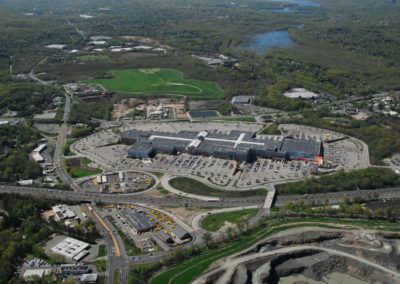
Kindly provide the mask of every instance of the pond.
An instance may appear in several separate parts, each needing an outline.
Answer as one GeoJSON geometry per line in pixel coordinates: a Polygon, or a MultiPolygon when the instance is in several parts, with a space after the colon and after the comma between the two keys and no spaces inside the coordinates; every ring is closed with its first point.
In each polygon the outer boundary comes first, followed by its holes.
{"type": "Polygon", "coordinates": [[[197,111],[189,111],[188,113],[192,119],[201,119],[214,118],[219,116],[219,114],[217,111],[213,110],[201,110],[197,111]]]}
{"type": "Polygon", "coordinates": [[[294,43],[287,30],[280,31],[276,31],[263,33],[256,35],[248,45],[239,46],[240,49],[246,49],[254,52],[257,54],[262,55],[269,51],[270,49],[275,47],[280,48],[289,47],[294,43]]]}

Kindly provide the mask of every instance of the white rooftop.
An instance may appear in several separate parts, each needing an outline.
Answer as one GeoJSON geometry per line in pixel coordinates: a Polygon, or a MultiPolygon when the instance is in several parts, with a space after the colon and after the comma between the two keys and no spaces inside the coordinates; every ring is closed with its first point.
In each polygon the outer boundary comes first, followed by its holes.
{"type": "Polygon", "coordinates": [[[51,252],[62,255],[70,259],[75,259],[73,258],[86,250],[90,245],[89,244],[73,238],[67,237],[67,238],[60,242],[50,250],[53,251],[51,252]]]}
{"type": "Polygon", "coordinates": [[[29,269],[24,272],[23,277],[25,279],[35,278],[37,277],[41,278],[45,275],[46,275],[50,274],[51,270],[52,269],[29,269]]]}
{"type": "Polygon", "coordinates": [[[284,96],[290,98],[294,99],[297,98],[307,99],[318,98],[319,96],[319,95],[306,89],[302,88],[294,88],[284,93],[284,96]]]}

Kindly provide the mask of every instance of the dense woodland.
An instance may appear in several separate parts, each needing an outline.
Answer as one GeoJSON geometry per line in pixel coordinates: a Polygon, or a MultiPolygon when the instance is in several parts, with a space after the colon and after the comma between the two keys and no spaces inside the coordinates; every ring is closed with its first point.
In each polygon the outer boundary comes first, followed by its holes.
{"type": "Polygon", "coordinates": [[[13,80],[0,82],[0,112],[15,111],[19,117],[31,117],[35,114],[40,113],[46,109],[53,108],[52,101],[57,95],[63,97],[62,93],[57,89],[49,87],[45,87],[38,85],[17,80],[13,80]]]}
{"type": "Polygon", "coordinates": [[[319,178],[308,180],[278,185],[277,188],[281,194],[301,194],[318,193],[355,190],[371,189],[375,189],[393,187],[400,185],[400,177],[395,173],[389,169],[369,168],[369,169],[353,171],[346,173],[344,171],[340,171],[331,175],[323,176],[319,178]]]}
{"type": "MultiPolygon", "coordinates": [[[[58,256],[50,257],[46,255],[43,246],[50,238],[53,233],[64,234],[91,243],[98,239],[99,235],[94,223],[90,221],[80,224],[75,228],[66,227],[55,222],[46,223],[41,217],[42,212],[49,209],[60,201],[29,198],[15,195],[1,194],[0,197],[0,263],[1,267],[0,272],[0,283],[21,283],[21,281],[13,276],[18,264],[27,256],[41,258],[51,263],[62,261],[58,256]]],[[[51,278],[46,283],[54,283],[51,278]]]]}
{"type": "Polygon", "coordinates": [[[48,239],[52,232],[47,226],[43,226],[43,221],[41,220],[40,213],[43,209],[49,208],[50,204],[48,201],[23,198],[19,196],[4,195],[0,195],[0,207],[4,213],[0,218],[0,283],[7,283],[12,276],[20,260],[30,254],[40,257],[46,258],[43,248],[41,246],[42,242],[48,239]]]}
{"type": "Polygon", "coordinates": [[[0,182],[12,182],[24,179],[33,179],[42,176],[42,169],[37,163],[29,159],[28,153],[37,146],[37,141],[40,137],[40,134],[35,130],[27,126],[21,125],[17,126],[4,126],[0,127],[0,182]]]}

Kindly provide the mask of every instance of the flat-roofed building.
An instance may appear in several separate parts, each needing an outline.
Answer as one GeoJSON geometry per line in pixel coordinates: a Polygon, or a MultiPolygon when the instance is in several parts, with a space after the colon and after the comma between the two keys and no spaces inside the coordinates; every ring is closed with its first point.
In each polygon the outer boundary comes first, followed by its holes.
{"type": "Polygon", "coordinates": [[[48,268],[47,269],[43,269],[42,268],[38,269],[27,269],[23,274],[23,279],[26,281],[31,281],[35,280],[40,279],[44,276],[50,274],[52,270],[48,268]]]}
{"type": "Polygon", "coordinates": [[[75,212],[69,208],[70,207],[64,204],[60,204],[52,207],[53,213],[54,211],[55,220],[58,221],[63,221],[69,219],[73,219],[77,217],[75,212]]]}
{"type": "Polygon", "coordinates": [[[79,261],[80,260],[88,254],[87,250],[90,246],[88,243],[75,239],[68,237],[63,240],[53,247],[51,249],[52,252],[58,254],[62,255],[71,260],[79,261]]]}
{"type": "Polygon", "coordinates": [[[155,234],[158,238],[166,244],[170,245],[174,244],[174,241],[171,236],[164,232],[165,231],[159,230],[161,231],[157,231],[155,234]]]}
{"type": "Polygon", "coordinates": [[[176,237],[177,238],[182,241],[185,240],[190,240],[192,239],[192,235],[187,231],[181,227],[180,226],[176,226],[173,230],[172,232],[176,237]]]}
{"type": "Polygon", "coordinates": [[[91,271],[90,267],[87,265],[61,265],[60,270],[60,274],[65,278],[69,276],[78,276],[80,275],[89,274],[91,271]]]}
{"type": "Polygon", "coordinates": [[[219,158],[249,162],[253,162],[258,158],[285,160],[292,160],[296,159],[317,161],[323,154],[322,142],[319,140],[314,140],[296,139],[288,137],[283,138],[279,136],[273,137],[274,139],[264,139],[256,138],[253,132],[239,131],[233,131],[228,134],[189,131],[182,131],[177,133],[155,132],[134,130],[125,132],[121,134],[121,139],[129,144],[133,144],[128,151],[128,157],[141,159],[150,158],[159,153],[174,155],[178,153],[188,153],[193,155],[212,156],[219,158]]]}
{"type": "Polygon", "coordinates": [[[238,96],[234,96],[231,101],[232,104],[250,104],[251,100],[251,97],[249,96],[242,95],[238,96]]]}
{"type": "Polygon", "coordinates": [[[86,284],[96,283],[98,278],[98,274],[94,273],[89,273],[91,274],[82,274],[79,279],[79,283],[86,284]]]}
{"type": "Polygon", "coordinates": [[[131,210],[125,209],[119,214],[121,218],[122,219],[131,227],[135,234],[140,233],[142,233],[153,229],[155,226],[154,224],[143,210],[131,210]]]}

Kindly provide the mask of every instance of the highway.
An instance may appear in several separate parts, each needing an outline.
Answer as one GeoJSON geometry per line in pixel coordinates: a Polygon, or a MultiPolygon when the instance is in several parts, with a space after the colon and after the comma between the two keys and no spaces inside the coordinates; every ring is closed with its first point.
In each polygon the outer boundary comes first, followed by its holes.
{"type": "MultiPolygon", "coordinates": [[[[99,202],[110,203],[133,204],[144,204],[156,206],[166,206],[175,207],[179,206],[198,207],[227,207],[262,206],[265,201],[265,197],[261,196],[241,198],[226,198],[213,202],[189,198],[165,196],[166,197],[152,197],[144,195],[116,194],[75,192],[49,189],[45,188],[29,187],[9,185],[0,185],[0,193],[17,193],[23,195],[30,195],[36,197],[63,200],[68,200],[80,202],[99,202]]],[[[389,199],[400,198],[400,188],[383,188],[385,189],[367,190],[360,190],[312,194],[306,196],[302,195],[278,195],[274,204],[280,206],[291,200],[295,202],[303,199],[307,201],[313,200],[317,203],[323,203],[327,198],[330,205],[343,203],[343,198],[347,196],[351,198],[356,196],[367,197],[375,194],[379,194],[379,199],[389,199]]]]}
{"type": "Polygon", "coordinates": [[[0,187],[0,192],[7,193],[16,193],[44,198],[88,202],[120,203],[123,204],[136,204],[141,203],[155,206],[190,207],[233,207],[257,205],[263,205],[265,198],[262,196],[243,198],[226,198],[215,202],[179,197],[173,197],[169,196],[163,197],[153,197],[142,195],[96,193],[88,192],[78,192],[55,190],[43,188],[27,187],[2,185],[0,187]]]}

